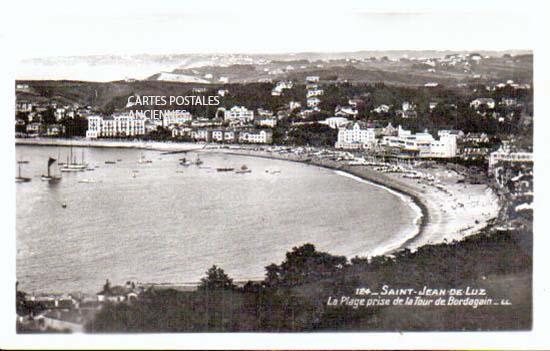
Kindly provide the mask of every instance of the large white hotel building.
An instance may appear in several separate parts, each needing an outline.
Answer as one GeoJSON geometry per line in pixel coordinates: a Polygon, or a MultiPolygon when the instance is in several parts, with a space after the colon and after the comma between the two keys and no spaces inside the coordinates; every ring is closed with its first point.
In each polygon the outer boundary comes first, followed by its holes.
{"type": "Polygon", "coordinates": [[[410,130],[403,129],[399,125],[397,136],[384,136],[381,141],[381,145],[384,146],[397,148],[418,157],[429,158],[452,158],[457,156],[457,135],[456,135],[449,131],[439,131],[439,140],[436,140],[431,134],[426,132],[413,134],[410,130]]]}
{"type": "Polygon", "coordinates": [[[138,118],[125,113],[123,114],[115,114],[106,117],[100,116],[88,116],[88,128],[86,133],[86,137],[92,139],[103,137],[123,137],[145,135],[145,118],[138,118]]]}
{"type": "MultiPolygon", "coordinates": [[[[452,158],[457,156],[457,135],[449,131],[439,131],[439,140],[437,140],[428,132],[412,134],[411,131],[403,129],[399,125],[397,135],[383,136],[379,143],[381,147],[394,148],[416,157],[427,158],[452,158]]],[[[361,149],[375,147],[377,143],[375,128],[370,128],[363,122],[359,121],[357,122],[351,122],[340,126],[338,133],[338,139],[334,147],[344,149],[361,149]]]]}

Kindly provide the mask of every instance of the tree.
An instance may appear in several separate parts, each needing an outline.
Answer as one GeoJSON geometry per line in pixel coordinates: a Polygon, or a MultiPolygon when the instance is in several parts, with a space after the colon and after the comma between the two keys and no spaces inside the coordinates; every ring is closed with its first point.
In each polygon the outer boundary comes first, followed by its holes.
{"type": "Polygon", "coordinates": [[[199,286],[199,290],[232,290],[237,287],[233,284],[233,279],[229,278],[229,276],[220,268],[214,265],[206,272],[206,277],[201,278],[201,282],[199,286]]]}
{"type": "Polygon", "coordinates": [[[16,120],[22,120],[26,123],[28,123],[29,119],[28,118],[28,113],[22,112],[17,112],[16,115],[16,120]]]}
{"type": "Polygon", "coordinates": [[[52,108],[49,108],[42,112],[42,123],[49,124],[55,124],[57,121],[55,115],[55,114],[52,108]]]}
{"type": "Polygon", "coordinates": [[[106,282],[103,287],[103,292],[109,292],[111,288],[111,285],[109,280],[107,278],[106,282]]]}
{"type": "Polygon", "coordinates": [[[287,285],[295,285],[304,283],[322,278],[331,276],[337,272],[342,270],[347,264],[347,258],[344,256],[336,256],[323,252],[317,251],[314,245],[310,244],[305,244],[299,247],[294,247],[291,252],[287,252],[285,260],[279,266],[272,264],[266,267],[266,278],[263,285],[270,287],[282,284],[287,285]]]}

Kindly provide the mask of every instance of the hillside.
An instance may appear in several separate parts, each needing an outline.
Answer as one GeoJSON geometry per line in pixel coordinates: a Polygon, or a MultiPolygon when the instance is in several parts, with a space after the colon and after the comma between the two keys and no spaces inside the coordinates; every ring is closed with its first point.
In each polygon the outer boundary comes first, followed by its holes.
{"type": "MultiPolygon", "coordinates": [[[[439,59],[454,55],[467,55],[469,52],[425,50],[413,51],[407,50],[392,50],[388,51],[368,51],[328,53],[322,52],[289,53],[283,54],[152,54],[130,55],[102,55],[38,58],[21,60],[17,65],[18,79],[60,80],[113,81],[127,78],[144,79],[153,77],[162,72],[183,73],[193,75],[202,79],[209,71],[214,75],[213,79],[234,74],[235,66],[252,65],[255,72],[242,72],[230,78],[236,82],[250,81],[251,79],[282,78],[292,71],[312,70],[322,68],[328,71],[334,66],[352,65],[359,69],[388,70],[396,67],[385,65],[389,62],[397,62],[402,64],[404,69],[411,69],[417,63],[427,59],[439,59]],[[289,72],[288,66],[292,66],[289,72]]],[[[500,60],[506,55],[516,58],[533,55],[528,51],[509,50],[500,52],[488,51],[479,51],[478,54],[500,60]]],[[[407,83],[406,76],[398,82],[407,83]]]]}

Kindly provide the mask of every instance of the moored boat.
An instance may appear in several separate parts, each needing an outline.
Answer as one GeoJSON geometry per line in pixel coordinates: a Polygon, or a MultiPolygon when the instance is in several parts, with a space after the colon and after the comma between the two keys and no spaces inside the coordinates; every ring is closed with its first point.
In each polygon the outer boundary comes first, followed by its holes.
{"type": "Polygon", "coordinates": [[[148,164],[152,163],[152,160],[146,159],[143,153],[142,152],[140,159],[138,161],[139,164],[148,164]]]}
{"type": "Polygon", "coordinates": [[[187,161],[186,158],[182,158],[181,160],[180,158],[180,162],[179,165],[184,166],[186,167],[191,165],[191,162],[187,161]]]}
{"type": "Polygon", "coordinates": [[[18,161],[18,174],[15,179],[16,182],[18,183],[27,182],[31,181],[31,178],[27,177],[23,177],[21,174],[21,164],[24,163],[28,163],[28,161],[18,161]]]}
{"type": "Polygon", "coordinates": [[[249,169],[246,165],[242,165],[240,169],[235,171],[235,173],[239,174],[250,173],[253,171],[249,169]]]}
{"type": "Polygon", "coordinates": [[[47,170],[47,174],[43,174],[41,177],[41,178],[43,181],[47,181],[51,183],[59,182],[61,179],[61,177],[59,176],[54,175],[51,171],[51,167],[57,160],[51,157],[48,159],[47,170]]]}
{"type": "Polygon", "coordinates": [[[76,157],[73,157],[72,148],[71,146],[70,150],[70,153],[67,158],[67,162],[63,164],[60,168],[61,173],[62,172],[80,172],[85,171],[88,166],[88,164],[84,162],[84,151],[82,151],[82,158],[81,162],[77,162],[76,157]]]}

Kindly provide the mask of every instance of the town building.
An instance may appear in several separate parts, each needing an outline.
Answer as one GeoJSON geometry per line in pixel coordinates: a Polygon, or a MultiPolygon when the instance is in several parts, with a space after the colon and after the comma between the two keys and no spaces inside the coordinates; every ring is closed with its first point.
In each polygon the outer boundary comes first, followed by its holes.
{"type": "Polygon", "coordinates": [[[417,133],[413,134],[411,131],[403,129],[399,125],[397,136],[385,136],[382,138],[381,145],[390,148],[395,148],[410,156],[425,158],[452,158],[457,156],[457,136],[451,133],[439,133],[439,140],[436,140],[429,132],[417,133]]]}
{"type": "Polygon", "coordinates": [[[191,133],[193,129],[189,127],[185,126],[172,126],[171,129],[172,137],[175,138],[179,138],[183,137],[190,136],[191,133]]]}
{"type": "Polygon", "coordinates": [[[358,110],[355,107],[351,106],[337,106],[335,109],[335,116],[356,118],[358,114],[358,110]]]}
{"type": "Polygon", "coordinates": [[[16,112],[26,112],[24,113],[32,112],[33,108],[33,104],[29,102],[22,102],[16,104],[16,112]]]}
{"type": "Polygon", "coordinates": [[[307,76],[306,79],[306,83],[315,83],[319,82],[320,78],[319,76],[307,76]]]}
{"type": "Polygon", "coordinates": [[[272,138],[273,134],[271,130],[251,130],[249,131],[243,131],[239,133],[239,142],[243,143],[260,144],[270,144],[273,142],[272,138]]]}
{"type": "Polygon", "coordinates": [[[398,133],[398,128],[394,127],[391,123],[388,123],[386,127],[384,127],[380,128],[379,134],[383,136],[396,136],[398,133]]]}
{"type": "Polygon", "coordinates": [[[358,106],[363,105],[365,104],[364,100],[356,98],[352,99],[348,99],[348,103],[351,107],[356,108],[358,108],[358,106]]]}
{"type": "Polygon", "coordinates": [[[58,136],[64,133],[65,133],[65,126],[64,126],[60,124],[51,124],[46,126],[46,135],[49,136],[58,136]]]}
{"type": "Polygon", "coordinates": [[[245,107],[243,106],[234,106],[229,110],[225,110],[224,115],[224,120],[227,121],[233,121],[237,120],[246,123],[250,122],[254,120],[254,112],[253,110],[249,110],[245,107]]]}
{"type": "Polygon", "coordinates": [[[109,302],[113,303],[128,302],[135,301],[143,290],[142,288],[137,288],[134,283],[129,282],[123,286],[113,286],[111,287],[108,279],[105,285],[104,284],[103,290],[96,294],[98,302],[109,302]]]}
{"type": "Polygon", "coordinates": [[[224,130],[222,129],[216,129],[212,130],[212,141],[217,142],[223,142],[224,140],[224,130]]]}
{"type": "Polygon", "coordinates": [[[193,130],[191,133],[191,137],[196,141],[208,142],[212,141],[212,130],[204,128],[200,128],[202,129],[193,130]]]}
{"type": "Polygon", "coordinates": [[[491,98],[476,98],[470,102],[470,107],[472,107],[476,109],[478,109],[483,106],[489,109],[494,109],[495,107],[495,100],[491,98]]]}
{"type": "Polygon", "coordinates": [[[66,112],[65,108],[56,108],[54,112],[54,117],[55,115],[56,121],[60,122],[58,121],[62,120],[65,116],[66,112]]]}
{"type": "Polygon", "coordinates": [[[261,127],[275,128],[277,124],[277,118],[273,117],[262,117],[255,120],[255,124],[261,127]]]}
{"type": "Polygon", "coordinates": [[[163,115],[162,121],[162,125],[163,127],[167,127],[173,125],[181,125],[191,121],[193,120],[191,113],[188,112],[184,110],[175,110],[171,111],[166,111],[163,115]]]}
{"type": "Polygon", "coordinates": [[[301,103],[299,102],[294,101],[290,101],[289,104],[289,109],[290,111],[298,109],[302,108],[301,107],[301,103]]]}
{"type": "Polygon", "coordinates": [[[86,134],[86,138],[95,139],[105,137],[122,137],[139,136],[145,134],[145,120],[144,118],[132,116],[126,112],[105,117],[97,115],[88,117],[88,128],[86,134]]]}
{"type": "Polygon", "coordinates": [[[312,97],[307,99],[307,106],[311,108],[313,107],[317,107],[320,103],[321,101],[320,99],[316,97],[312,97]]]}
{"type": "Polygon", "coordinates": [[[355,122],[350,122],[346,124],[341,126],[338,131],[338,138],[335,147],[342,149],[361,149],[365,148],[372,147],[376,144],[375,132],[374,128],[369,128],[365,122],[361,121],[357,121],[355,122]]]}
{"type": "Polygon", "coordinates": [[[273,116],[273,111],[272,111],[265,109],[262,108],[258,108],[257,110],[259,118],[260,117],[269,117],[273,116]]]}
{"type": "Polygon", "coordinates": [[[329,127],[333,129],[337,129],[347,124],[349,121],[347,118],[338,116],[333,116],[335,117],[330,117],[325,119],[325,120],[319,122],[320,124],[324,124],[329,126],[329,127]]]}
{"type": "Polygon", "coordinates": [[[324,94],[324,91],[321,89],[309,89],[308,88],[306,97],[309,98],[311,97],[320,96],[324,94]]]}
{"type": "Polygon", "coordinates": [[[510,97],[503,97],[501,100],[501,105],[508,107],[513,107],[519,104],[516,98],[510,97]]]}
{"type": "Polygon", "coordinates": [[[279,81],[276,85],[272,90],[272,96],[278,96],[282,95],[283,91],[286,89],[292,89],[293,85],[293,82],[291,81],[279,81]]]}
{"type": "Polygon", "coordinates": [[[516,152],[511,151],[507,145],[502,145],[500,149],[491,153],[489,157],[489,168],[490,172],[498,163],[512,164],[529,163],[533,163],[533,153],[531,152],[516,151],[516,152]]]}
{"type": "Polygon", "coordinates": [[[390,108],[391,107],[385,104],[384,104],[377,106],[374,110],[373,108],[373,112],[375,112],[379,114],[381,113],[385,113],[389,112],[390,108]]]}

